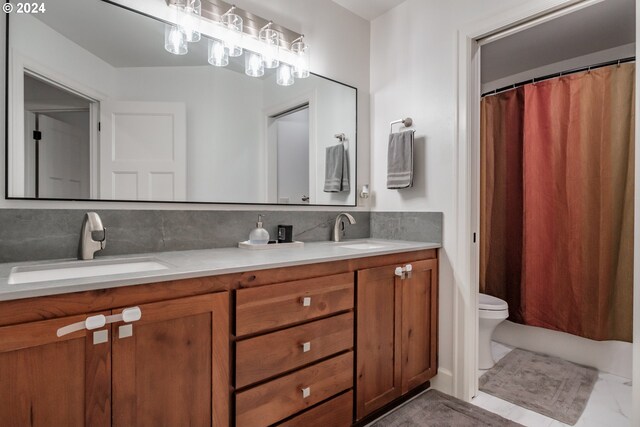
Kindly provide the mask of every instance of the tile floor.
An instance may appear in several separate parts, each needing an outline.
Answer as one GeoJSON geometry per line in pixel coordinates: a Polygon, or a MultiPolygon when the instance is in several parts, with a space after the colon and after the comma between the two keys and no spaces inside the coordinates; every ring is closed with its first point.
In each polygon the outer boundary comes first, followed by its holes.
{"type": "MultiPolygon", "coordinates": [[[[600,373],[589,401],[583,414],[575,427],[625,427],[630,426],[631,407],[631,383],[628,379],[605,373],[600,373]]],[[[557,427],[568,425],[482,392],[471,401],[478,406],[529,427],[557,427]]],[[[494,357],[497,361],[510,352],[514,348],[492,341],[492,349],[494,357]]],[[[487,371],[480,371],[480,375],[487,371]]]]}

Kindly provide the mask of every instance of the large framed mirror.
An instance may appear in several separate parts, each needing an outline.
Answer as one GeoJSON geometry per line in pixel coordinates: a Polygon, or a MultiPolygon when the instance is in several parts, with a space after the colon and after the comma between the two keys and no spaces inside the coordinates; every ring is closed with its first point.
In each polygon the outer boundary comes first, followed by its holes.
{"type": "Polygon", "coordinates": [[[208,40],[205,33],[199,42],[189,44],[188,54],[174,55],[165,50],[165,22],[103,0],[58,0],[47,2],[45,13],[8,14],[7,85],[6,198],[14,199],[131,201],[356,206],[356,131],[357,89],[314,73],[287,86],[277,85],[275,69],[266,69],[262,77],[249,77],[245,72],[245,57],[229,58],[228,67],[215,67],[208,63],[208,40]],[[336,161],[342,181],[336,187],[336,161]],[[336,147],[341,147],[342,158],[336,159],[336,147]]]}

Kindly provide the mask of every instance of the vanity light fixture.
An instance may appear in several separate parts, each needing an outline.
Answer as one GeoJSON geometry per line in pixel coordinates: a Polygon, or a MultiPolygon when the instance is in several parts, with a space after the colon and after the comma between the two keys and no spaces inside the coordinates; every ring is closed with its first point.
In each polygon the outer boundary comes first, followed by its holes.
{"type": "Polygon", "coordinates": [[[259,30],[259,39],[263,44],[263,50],[262,55],[265,67],[269,69],[277,68],[279,64],[278,53],[280,41],[278,32],[271,28],[273,23],[271,21],[259,30]]]}
{"type": "Polygon", "coordinates": [[[223,42],[219,40],[215,39],[209,39],[208,52],[208,62],[212,65],[216,66],[221,67],[227,66],[229,62],[229,58],[228,51],[223,42]]]}
{"type": "Polygon", "coordinates": [[[228,11],[221,16],[220,21],[221,25],[227,30],[226,33],[227,36],[224,43],[228,51],[228,55],[232,57],[237,57],[242,55],[243,50],[239,43],[243,33],[243,19],[238,15],[234,13],[236,7],[234,4],[228,11]]]}
{"type": "Polygon", "coordinates": [[[178,26],[166,24],[165,27],[165,50],[173,54],[178,55],[183,55],[188,53],[188,46],[185,33],[178,26]]]}
{"type": "Polygon", "coordinates": [[[245,74],[252,77],[262,77],[264,74],[264,62],[261,54],[249,51],[245,51],[245,74]]]}
{"type": "Polygon", "coordinates": [[[294,80],[293,71],[291,65],[285,63],[281,63],[277,70],[276,77],[276,81],[278,85],[285,86],[289,86],[294,84],[294,80]]]}
{"type": "Polygon", "coordinates": [[[197,42],[201,40],[200,26],[201,18],[201,9],[202,5],[201,0],[185,0],[184,4],[178,7],[178,27],[182,28],[186,36],[187,42],[197,42]]]}
{"type": "Polygon", "coordinates": [[[298,39],[294,40],[291,45],[291,50],[295,56],[295,61],[293,65],[293,73],[294,77],[299,78],[305,78],[309,77],[310,63],[310,58],[309,47],[304,41],[304,35],[301,35],[298,39]]]}
{"type": "Polygon", "coordinates": [[[283,86],[293,85],[296,78],[307,78],[310,74],[310,65],[309,47],[304,40],[304,36],[288,29],[274,25],[272,21],[267,22],[263,19],[223,2],[196,0],[166,0],[168,6],[178,13],[175,17],[165,15],[164,19],[168,23],[165,30],[165,49],[172,54],[183,55],[188,53],[188,43],[200,41],[203,33],[208,39],[208,62],[213,66],[223,67],[229,65],[229,57],[238,57],[245,53],[245,74],[254,77],[262,77],[266,69],[276,69],[276,84],[283,86]],[[286,38],[295,39],[289,45],[286,38]],[[248,27],[243,27],[246,19],[248,27]]]}

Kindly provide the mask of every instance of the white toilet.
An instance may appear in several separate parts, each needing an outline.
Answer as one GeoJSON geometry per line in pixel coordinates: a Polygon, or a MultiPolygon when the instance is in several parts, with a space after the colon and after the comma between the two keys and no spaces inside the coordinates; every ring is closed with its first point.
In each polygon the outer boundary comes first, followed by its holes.
{"type": "Polygon", "coordinates": [[[508,318],[508,303],[496,297],[480,293],[479,296],[479,312],[478,365],[479,369],[489,369],[493,367],[495,363],[491,350],[491,341],[494,330],[499,324],[508,318]]]}

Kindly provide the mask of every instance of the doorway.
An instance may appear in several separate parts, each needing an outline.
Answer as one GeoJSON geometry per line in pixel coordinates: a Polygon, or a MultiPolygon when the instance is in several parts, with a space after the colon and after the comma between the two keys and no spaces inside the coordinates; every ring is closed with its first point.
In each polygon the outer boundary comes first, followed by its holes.
{"type": "Polygon", "coordinates": [[[270,158],[274,160],[270,161],[270,174],[273,178],[268,192],[280,204],[311,204],[310,185],[309,178],[310,174],[309,123],[309,104],[305,104],[269,117],[268,127],[270,158]]]}
{"type": "MultiPolygon", "coordinates": [[[[459,250],[459,266],[460,278],[456,280],[459,293],[455,299],[454,306],[455,356],[453,393],[457,396],[468,400],[477,393],[478,387],[477,381],[478,297],[477,293],[479,248],[478,244],[480,176],[479,163],[480,122],[481,68],[480,41],[490,39],[496,40],[601,2],[592,0],[576,1],[556,1],[533,3],[512,9],[508,13],[476,22],[460,29],[458,43],[459,60],[458,93],[457,174],[458,178],[456,202],[459,214],[456,219],[457,233],[456,240],[459,250]]],[[[640,356],[638,334],[640,315],[640,293],[636,283],[635,287],[634,370],[634,395],[640,395],[640,356]]],[[[635,423],[640,422],[640,411],[634,414],[635,423]]],[[[636,260],[638,257],[638,243],[636,238],[636,260]]]]}
{"type": "Polygon", "coordinates": [[[93,109],[97,102],[68,90],[63,87],[29,72],[24,72],[24,146],[25,196],[34,198],[55,199],[90,199],[91,185],[90,158],[92,138],[91,126],[93,109]]]}

